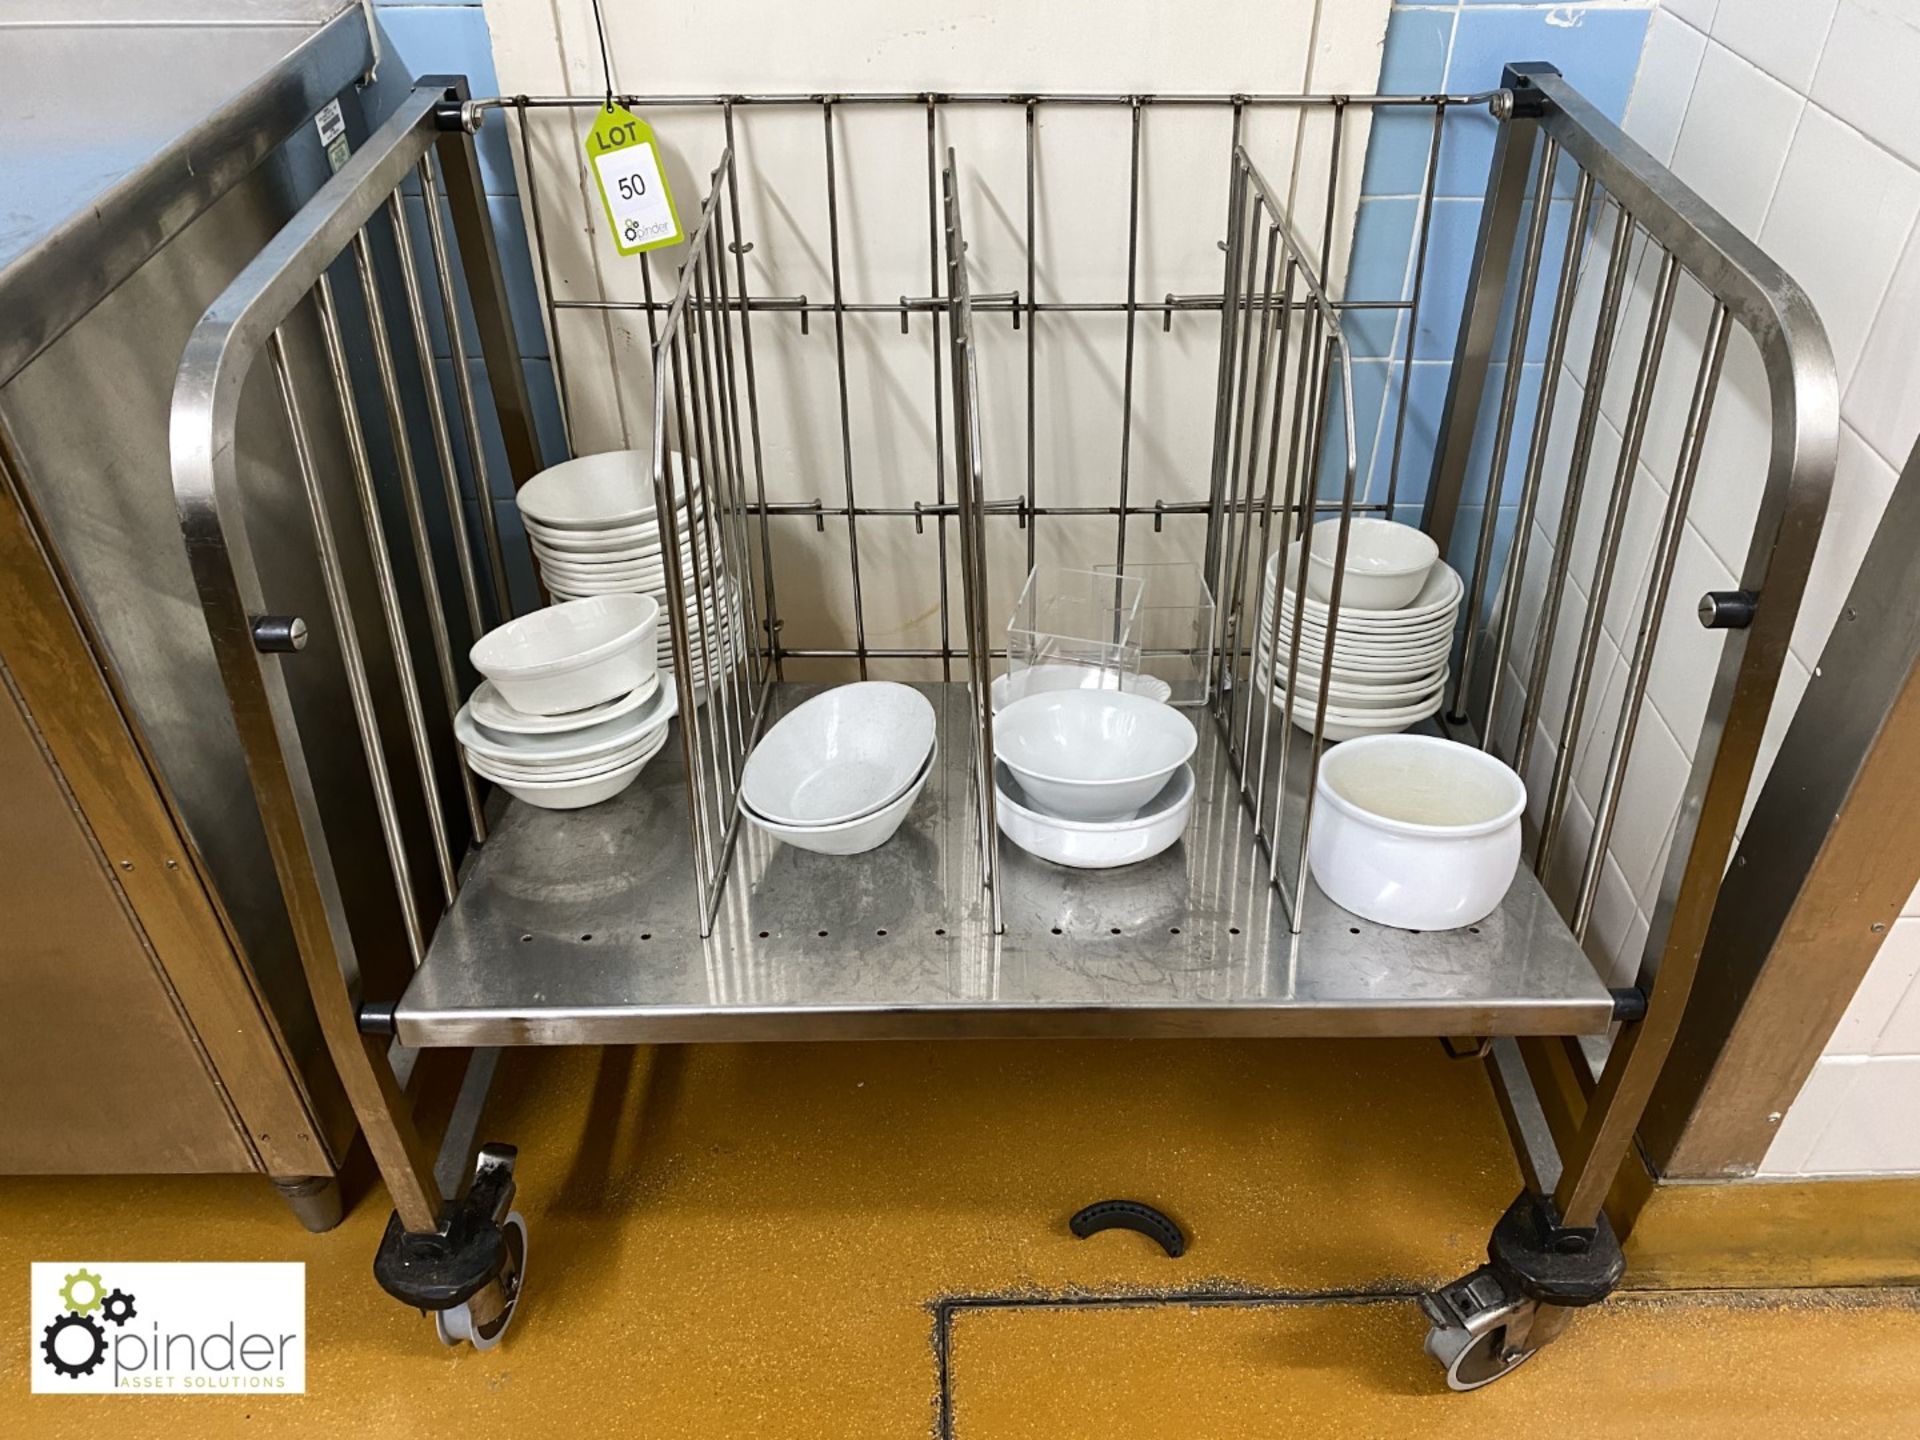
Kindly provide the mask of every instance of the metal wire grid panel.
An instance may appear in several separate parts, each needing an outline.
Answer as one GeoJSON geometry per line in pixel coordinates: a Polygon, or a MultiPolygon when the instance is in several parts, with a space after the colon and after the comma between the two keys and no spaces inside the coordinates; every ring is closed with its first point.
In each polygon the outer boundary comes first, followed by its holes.
{"type": "MultiPolygon", "coordinates": [[[[956,478],[948,473],[954,454],[940,134],[961,122],[995,128],[989,148],[1020,160],[986,202],[997,244],[970,308],[998,332],[981,340],[989,367],[993,473],[1001,488],[981,500],[992,531],[1011,521],[1021,543],[999,547],[990,592],[998,600],[1017,555],[1021,579],[1043,550],[1042,525],[1112,523],[1101,543],[1123,565],[1141,531],[1215,518],[1204,466],[1181,463],[1179,476],[1147,475],[1160,492],[1142,497],[1141,428],[1164,420],[1166,407],[1142,407],[1143,318],[1169,330],[1181,314],[1221,314],[1221,291],[1145,294],[1155,212],[1147,169],[1154,118],[1216,124],[1222,167],[1205,171],[1209,186],[1225,179],[1233,155],[1259,121],[1285,148],[1281,166],[1317,192],[1324,176],[1329,218],[1357,184],[1366,117],[1384,108],[1432,113],[1431,148],[1417,205],[1421,260],[1431,224],[1442,119],[1487,96],[917,94],[871,95],[628,95],[620,103],[657,114],[696,151],[703,133],[736,158],[724,181],[737,285],[725,303],[740,317],[740,396],[760,522],[771,523],[773,557],[791,554],[803,526],[833,537],[835,627],[845,635],[795,634],[807,596],[790,583],[767,585],[766,645],[778,678],[791,678],[792,662],[841,661],[862,677],[882,662],[936,661],[935,675],[952,680],[968,655],[959,615],[956,478]],[[1122,124],[1124,171],[1113,175],[1117,293],[1063,294],[1081,283],[1076,273],[1044,274],[1049,117],[1122,124]],[[901,248],[909,228],[863,237],[848,167],[865,129],[918,118],[924,163],[927,293],[858,294],[866,243],[901,248]],[[1098,342],[1120,393],[1111,431],[1097,439],[1114,454],[1110,494],[1069,495],[1046,459],[1049,396],[1047,328],[1112,319],[1098,342]],[[935,438],[904,476],[877,473],[865,449],[897,377],[875,384],[854,328],[885,316],[926,327],[927,398],[910,420],[935,438]],[[874,637],[875,576],[894,527],[929,535],[925,569],[935,579],[938,634],[930,643],[892,644],[874,637]],[[766,333],[768,319],[804,331],[821,315],[831,321],[831,387],[821,392],[819,434],[798,442],[767,434],[769,406],[780,391],[826,358],[781,349],[784,332],[766,333]],[[825,298],[765,258],[776,245],[781,255],[818,257],[825,298]],[[763,276],[781,275],[798,293],[749,292],[748,253],[763,276]],[[805,469],[820,461],[814,497],[791,498],[796,455],[805,469]],[[757,168],[742,157],[774,149],[755,126],[782,123],[781,147],[757,168]],[[798,131],[809,111],[818,118],[816,149],[803,155],[798,131]],[[789,233],[776,242],[750,232],[753,219],[789,233]],[[1003,416],[1005,380],[1019,393],[1003,416]]],[[[558,380],[578,445],[648,443],[623,408],[614,422],[586,416],[602,389],[645,394],[650,377],[632,374],[631,352],[653,353],[678,280],[661,272],[679,253],[641,257],[622,273],[603,266],[574,217],[578,113],[601,103],[598,97],[509,97],[474,102],[508,112],[525,179],[524,194],[558,380]],[[628,349],[619,326],[644,320],[644,344],[628,349]]],[[[1417,270],[1412,293],[1332,305],[1406,319],[1411,337],[1423,302],[1417,270]]],[[[1215,220],[1197,215],[1177,243],[1195,258],[1220,238],[1215,220]]],[[[1380,494],[1355,502],[1379,514],[1397,500],[1405,467],[1395,462],[1380,494]]],[[[889,216],[907,217],[913,196],[888,194],[889,216]]],[[[1406,428],[1404,400],[1392,424],[1397,438],[1406,428]]]]}
{"type": "MultiPolygon", "coordinates": [[[[1511,120],[1501,133],[1426,519],[1431,530],[1451,534],[1464,485],[1485,482],[1479,525],[1464,535],[1468,602],[1449,713],[1526,774],[1543,740],[1553,756],[1540,804],[1533,862],[1543,878],[1562,857],[1576,770],[1593,727],[1598,661],[1610,604],[1624,604],[1634,622],[1623,650],[1624,679],[1605,739],[1588,836],[1577,846],[1567,918],[1579,936],[1588,930],[1658,646],[1672,621],[1672,584],[1734,328],[1747,329],[1774,384],[1773,449],[1764,483],[1751,486],[1755,512],[1740,590],[1699,598],[1699,621],[1728,638],[1714,659],[1719,673],[1672,847],[1673,864],[1684,865],[1697,837],[1725,861],[1737,810],[1713,815],[1715,834],[1697,833],[1706,781],[1746,790],[1752,749],[1717,751],[1735,704],[1772,691],[1781,656],[1751,642],[1759,595],[1767,594],[1770,628],[1792,623],[1811,550],[1831,474],[1831,361],[1819,323],[1798,288],[1716,216],[1688,213],[1701,207],[1552,73],[1516,81],[1553,97],[1539,135],[1511,120]],[[1693,366],[1682,372],[1669,363],[1669,343],[1683,281],[1702,301],[1693,366]],[[1626,572],[1626,523],[1637,502],[1658,506],[1646,575],[1626,572]],[[1617,453],[1604,469],[1597,448],[1605,397],[1626,385],[1617,453]],[[1645,451],[1657,401],[1684,394],[1684,408],[1671,403],[1671,464],[1645,451]],[[1493,407],[1484,475],[1465,473],[1483,400],[1493,407]],[[1538,400],[1522,403],[1530,336],[1546,326],[1538,400]],[[1555,672],[1559,623],[1570,605],[1582,606],[1564,677],[1555,672]],[[1548,236],[1561,206],[1569,210],[1554,283],[1548,236]],[[1520,485],[1511,537],[1498,534],[1511,478],[1520,485]],[[1569,437],[1557,402],[1564,386],[1580,390],[1569,437]],[[1497,352],[1507,356],[1497,391],[1483,393],[1497,352]],[[1583,293],[1591,311],[1591,336],[1575,337],[1583,293]],[[1496,329],[1503,291],[1518,287],[1502,330],[1496,329]],[[1630,326],[1628,291],[1637,273],[1639,324],[1630,326]],[[1584,340],[1584,378],[1569,378],[1580,340],[1584,340]]],[[[1743,729],[1765,718],[1765,704],[1738,719],[1743,729]]]]}
{"type": "Polygon", "coordinates": [[[963,592],[963,618],[967,639],[967,686],[968,690],[977,840],[980,852],[980,871],[987,894],[990,929],[997,934],[1005,927],[1000,885],[994,761],[991,646],[986,605],[986,556],[978,363],[960,181],[951,149],[942,173],[946,269],[951,321],[955,450],[963,592]]]}
{"type": "Polygon", "coordinates": [[[771,614],[773,569],[764,523],[758,529],[759,556],[748,517],[764,503],[764,489],[747,495],[735,329],[746,325],[731,302],[730,283],[745,293],[744,255],[730,245],[723,202],[730,190],[734,158],[729,148],[712,174],[698,224],[686,244],[678,286],[666,313],[653,354],[652,416],[655,501],[661,519],[667,612],[659,621],[670,628],[702,933],[711,932],[740,820],[737,802],[742,767],[761,730],[772,681],[770,652],[747,637],[776,631],[762,619],[771,614]]]}
{"type": "MultiPolygon", "coordinates": [[[[775,526],[845,520],[856,639],[819,657],[964,664],[980,874],[1000,929],[999,855],[992,822],[989,583],[995,550],[1031,559],[1040,520],[1112,519],[1115,560],[1125,561],[1129,521],[1204,516],[1206,567],[1220,597],[1213,726],[1261,843],[1256,849],[1298,929],[1321,708],[1297,736],[1260,693],[1261,644],[1248,603],[1296,525],[1398,501],[1407,400],[1400,396],[1385,497],[1357,496],[1351,359],[1342,338],[1358,306],[1335,299],[1330,221],[1314,255],[1242,145],[1242,121],[1256,105],[1325,113],[1335,138],[1323,173],[1337,196],[1342,121],[1361,105],[1431,105],[1437,142],[1446,109],[1472,97],[783,97],[635,98],[716,109],[730,136],[737,106],[817,107],[823,119],[833,301],[748,295],[734,147],[725,145],[671,299],[631,302],[548,299],[550,322],[566,309],[644,309],[651,333],[655,497],[673,564],[665,567],[697,850],[703,858],[702,934],[724,889],[738,772],[786,662],[810,656],[781,639],[775,526]],[[1036,112],[1046,104],[1112,109],[1128,118],[1130,166],[1125,300],[1035,301],[1032,240],[1036,112]],[[834,161],[837,108],[866,104],[918,108],[927,116],[931,296],[850,301],[842,284],[834,161]],[[1158,105],[1215,107],[1232,118],[1227,254],[1219,294],[1139,298],[1142,119],[1158,105]],[[878,311],[932,319],[934,430],[951,404],[954,446],[936,445],[933,504],[862,505],[853,463],[847,320],[878,311]],[[1077,312],[1117,314],[1124,324],[1116,504],[1043,504],[1035,451],[1034,321],[1077,312]],[[769,501],[751,323],[756,312],[832,313],[844,504],[769,501]],[[1135,338],[1141,313],[1220,317],[1207,492],[1142,504],[1131,490],[1135,338]],[[1025,290],[972,293],[959,168],[933,148],[944,107],[1014,107],[1026,130],[1025,290]],[[960,544],[960,636],[953,634],[942,534],[940,643],[895,649],[868,644],[859,608],[858,522],[888,517],[953,529],[960,544]],[[997,502],[986,495],[991,359],[974,322],[999,312],[1025,328],[1025,494],[997,502]],[[1025,529],[1025,544],[995,546],[1007,518],[1025,529]],[[1330,479],[1324,455],[1335,438],[1346,450],[1330,479]]],[[[1645,1017],[1625,1030],[1583,1111],[1555,1134],[1565,1164],[1555,1201],[1566,1224],[1591,1223],[1665,1056],[1701,950],[1824,511],[1839,410],[1830,351],[1806,298],[1784,274],[1550,72],[1510,70],[1425,509],[1425,525],[1464,568],[1468,598],[1447,730],[1527,763],[1552,750],[1534,824],[1533,864],[1550,881],[1558,854],[1580,855],[1562,911],[1577,932],[1591,921],[1608,828],[1618,820],[1653,659],[1675,629],[1662,621],[1735,328],[1757,346],[1772,420],[1770,451],[1735,587],[1705,597],[1704,616],[1723,634],[1642,953],[1645,1017]],[[1609,599],[1634,581],[1617,574],[1658,408],[1683,276],[1711,299],[1678,426],[1673,482],[1657,491],[1659,519],[1586,840],[1575,844],[1583,714],[1592,710],[1609,599]],[[1561,369],[1584,347],[1588,366],[1563,469],[1554,457],[1561,369]],[[1611,374],[1627,385],[1618,452],[1607,480],[1591,481],[1611,374]],[[1522,363],[1544,316],[1546,362],[1530,418],[1522,363]],[[1548,286],[1557,193],[1573,168],[1559,273],[1548,286]],[[1486,465],[1481,522],[1453,540],[1475,470],[1486,465]],[[1510,457],[1522,434],[1514,534],[1501,537],[1510,457]],[[1636,259],[1648,276],[1637,356],[1628,354],[1636,259]],[[1595,293],[1591,339],[1579,335],[1586,277],[1595,293]],[[1563,646],[1547,615],[1577,621],[1563,646]]],[[[419,90],[207,313],[184,356],[173,416],[174,479],[195,576],[307,972],[357,1109],[398,1113],[390,1073],[361,1050],[353,1007],[354,943],[278,655],[295,643],[248,541],[235,430],[241,389],[262,351],[272,363],[292,465],[306,502],[392,876],[416,961],[431,927],[423,891],[449,904],[460,881],[446,792],[478,836],[486,825],[472,782],[434,747],[438,707],[415,670],[398,559],[412,553],[439,702],[457,703],[451,623],[485,621],[482,575],[503,595],[501,554],[481,506],[484,566],[475,561],[452,455],[462,431],[477,468],[485,451],[455,324],[456,423],[431,367],[425,297],[456,309],[447,241],[428,205],[434,286],[424,287],[400,189],[416,171],[429,197],[446,96],[419,90]],[[323,470],[339,461],[317,437],[331,423],[340,435],[404,711],[397,744],[376,713],[323,470]],[[455,591],[427,533],[422,475],[437,462],[458,531],[455,591]],[[333,403],[317,415],[286,340],[297,326],[318,328],[333,403]],[[396,550],[384,530],[372,471],[378,437],[404,504],[409,544],[396,550]],[[402,308],[431,416],[409,405],[389,309],[402,308]],[[359,309],[342,305],[328,267],[350,252],[359,309]],[[421,814],[411,815],[389,749],[408,755],[421,814]],[[362,393],[369,365],[385,430],[365,424],[362,393]],[[423,824],[436,886],[415,876],[423,824]],[[398,289],[380,252],[397,241],[398,289]]],[[[519,374],[469,141],[462,168],[445,170],[469,289],[494,274],[480,311],[488,377],[510,450],[531,454],[519,374]]],[[[384,1169],[420,1168],[407,1126],[375,1127],[384,1169]]],[[[1265,649],[1296,675],[1304,637],[1267,625],[1265,649]]],[[[395,1198],[409,1229],[432,1228],[425,1183],[395,1198]]],[[[1438,149],[1429,149],[1415,244],[1424,262],[1438,149]]],[[[1419,319],[1421,262],[1410,295],[1371,305],[1419,319]]]]}
{"type": "Polygon", "coordinates": [[[452,739],[452,720],[471,678],[454,633],[474,635],[511,614],[502,547],[488,500],[488,439],[502,441],[518,478],[532,471],[531,419],[474,144],[458,123],[462,86],[418,86],[315,197],[235,278],[195,327],[179,365],[170,419],[173,483],[188,555],[306,976],[330,1050],[408,1230],[433,1230],[441,1203],[430,1154],[411,1124],[383,1042],[362,1039],[364,958],[392,944],[380,917],[367,913],[361,835],[329,834],[327,797],[318,793],[309,754],[345,738],[341,716],[298,713],[285,666],[337,662],[344,668],[357,740],[408,955],[417,971],[440,920],[459,892],[466,846],[489,835],[482,795],[452,739]],[[314,549],[327,613],[309,618],[282,609],[285,582],[267,557],[295,553],[305,537],[314,549]],[[459,317],[464,294],[477,320],[494,418],[484,423],[459,317]],[[274,430],[271,410],[242,402],[251,376],[269,370],[283,428],[274,430]],[[454,376],[450,395],[439,382],[432,328],[436,300],[454,376]],[[397,544],[383,517],[383,496],[402,506],[407,539],[397,544]],[[408,217],[410,181],[426,216],[424,250],[408,217]],[[294,487],[305,502],[308,537],[280,501],[294,487]],[[382,706],[376,675],[395,679],[401,715],[382,706]],[[370,574],[376,620],[368,619],[361,575],[370,574]],[[338,513],[347,494],[358,524],[338,513]],[[478,512],[477,548],[468,513],[478,512]]]}
{"type": "Polygon", "coordinates": [[[1316,253],[1297,235],[1286,208],[1244,150],[1236,147],[1232,174],[1206,569],[1219,604],[1213,712],[1257,838],[1296,931],[1307,879],[1306,844],[1327,717],[1329,686],[1319,686],[1305,735],[1291,722],[1302,662],[1331,674],[1351,523],[1356,510],[1357,443],[1352,364],[1338,308],[1323,283],[1332,247],[1332,195],[1316,253]],[[1323,511],[1336,520],[1334,575],[1323,642],[1317,647],[1305,632],[1309,546],[1303,543],[1291,578],[1282,564],[1290,538],[1307,535],[1323,511]],[[1320,473],[1330,425],[1341,441],[1337,494],[1324,496],[1320,473]],[[1292,624],[1282,626],[1281,589],[1292,593],[1292,624]],[[1283,874],[1282,825],[1293,827],[1283,874]],[[1304,776],[1295,774],[1296,748],[1304,758],[1304,776]]]}

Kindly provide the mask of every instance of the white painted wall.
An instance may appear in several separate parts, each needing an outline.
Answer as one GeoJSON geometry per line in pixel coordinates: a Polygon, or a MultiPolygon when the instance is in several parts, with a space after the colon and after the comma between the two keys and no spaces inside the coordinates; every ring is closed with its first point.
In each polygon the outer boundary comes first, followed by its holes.
{"type": "MultiPolygon", "coordinates": [[[[1651,27],[1625,127],[1752,236],[1806,288],[1826,324],[1835,350],[1843,397],[1839,461],[1832,505],[1761,760],[1770,764],[1793,708],[1817,676],[1819,656],[1920,426],[1920,112],[1912,103],[1920,62],[1920,5],[1911,0],[1665,0],[1651,27]]],[[[1764,1173],[1816,1175],[1920,1171],[1920,895],[1892,932],[1802,1094],[1785,1117],[1764,1173]]],[[[1730,424],[1743,445],[1762,445],[1765,411],[1744,404],[1712,425],[1730,424]]],[[[1684,595],[1731,579],[1712,556],[1699,555],[1684,595]]]]}
{"type": "MultiPolygon", "coordinates": [[[[617,88],[644,93],[944,90],[1371,92],[1378,77],[1388,0],[1195,0],[1058,0],[1028,5],[843,0],[829,7],[716,0],[696,6],[605,6],[617,88]]],[[[1129,113],[1124,108],[1040,111],[1036,243],[1039,299],[1122,300],[1126,290],[1129,113]]],[[[842,279],[847,299],[890,301],[931,292],[925,111],[846,106],[836,112],[842,279]]],[[[1042,316],[1037,351],[1036,480],[1043,502],[1110,504],[1117,491],[1124,319],[1042,316]]],[[[1143,123],[1139,297],[1219,291],[1231,121],[1224,113],[1149,109],[1143,123]]],[[[816,107],[735,113],[753,293],[831,298],[822,119],[816,107]]],[[[897,314],[848,318],[854,483],[862,504],[934,500],[932,330],[923,316],[903,339],[897,314]]],[[[836,503],[845,496],[831,317],[816,316],[808,337],[789,316],[758,316],[754,325],[769,498],[836,503]]],[[[1217,321],[1190,314],[1163,336],[1157,316],[1138,321],[1132,471],[1133,500],[1201,498],[1210,454],[1217,321]]],[[[942,108],[937,145],[959,151],[975,291],[1024,288],[1025,127],[1022,106],[942,108]]],[[[535,172],[559,298],[640,298],[641,265],[611,252],[597,199],[580,188],[579,143],[589,112],[535,112],[521,166],[535,172]]],[[[576,449],[647,443],[647,329],[641,316],[569,313],[559,322],[576,449]]],[[[499,78],[506,93],[599,95],[604,83],[587,0],[486,0],[499,78]]],[[[939,642],[939,543],[908,520],[863,520],[859,540],[870,646],[926,645],[939,642]]],[[[776,522],[776,569],[788,647],[843,646],[852,640],[844,523],[776,522]]],[[[1008,499],[1025,489],[1025,339],[1001,316],[981,316],[988,496],[1008,499]]],[[[1316,234],[1325,202],[1331,118],[1264,110],[1247,121],[1246,143],[1276,188],[1298,192],[1302,228],[1316,234]]],[[[683,218],[695,214],[724,139],[712,111],[651,107],[683,218]]],[[[1041,527],[1041,559],[1109,559],[1114,521],[1064,520],[1041,527]]],[[[1005,619],[1025,571],[1023,536],[995,523],[990,620],[1005,619]]],[[[1343,262],[1369,126],[1357,111],[1345,124],[1335,253],[1343,262]]],[[[1197,555],[1201,524],[1133,522],[1129,558],[1197,555]]],[[[957,605],[957,550],[949,545],[950,597],[957,605]]],[[[655,262],[656,286],[670,287],[671,262],[655,262]]],[[[894,664],[876,672],[898,677],[927,672],[894,664]]]]}

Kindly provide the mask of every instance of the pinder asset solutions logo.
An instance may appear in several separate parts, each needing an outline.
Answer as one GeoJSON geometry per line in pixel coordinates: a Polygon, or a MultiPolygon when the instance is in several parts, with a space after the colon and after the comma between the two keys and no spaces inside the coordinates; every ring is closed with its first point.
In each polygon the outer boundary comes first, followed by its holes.
{"type": "Polygon", "coordinates": [[[305,1266],[298,1263],[136,1263],[90,1264],[49,1262],[32,1264],[32,1393],[292,1394],[305,1392],[305,1266]]]}

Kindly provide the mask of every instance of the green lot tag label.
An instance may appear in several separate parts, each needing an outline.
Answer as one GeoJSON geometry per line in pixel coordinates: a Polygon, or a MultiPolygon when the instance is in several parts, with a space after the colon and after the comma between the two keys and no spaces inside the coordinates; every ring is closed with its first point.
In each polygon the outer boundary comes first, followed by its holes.
{"type": "Polygon", "coordinates": [[[620,106],[603,106],[584,143],[602,196],[619,254],[636,254],[676,243],[682,238],[677,214],[659,159],[653,132],[647,123],[620,106]]]}

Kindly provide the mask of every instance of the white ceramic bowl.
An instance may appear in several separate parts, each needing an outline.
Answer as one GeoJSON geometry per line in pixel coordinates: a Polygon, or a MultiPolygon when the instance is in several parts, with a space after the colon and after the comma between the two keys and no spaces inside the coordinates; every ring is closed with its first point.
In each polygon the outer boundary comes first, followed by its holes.
{"type": "MultiPolygon", "coordinates": [[[[1429,569],[1422,587],[1412,601],[1398,609],[1369,609],[1343,595],[1338,626],[1344,634],[1373,629],[1398,630],[1438,614],[1451,613],[1458,607],[1465,588],[1460,576],[1443,561],[1436,561],[1429,569]]],[[[1277,591],[1283,606],[1283,619],[1290,619],[1299,575],[1300,541],[1294,540],[1285,553],[1269,558],[1264,584],[1263,603],[1277,591]]],[[[1324,623],[1330,611],[1325,601],[1312,593],[1311,570],[1305,604],[1307,618],[1324,623]]]]}
{"type": "MultiPolygon", "coordinates": [[[[1457,609],[1467,585],[1446,561],[1434,561],[1418,594],[1396,611],[1374,611],[1340,594],[1340,630],[1399,630],[1436,614],[1449,614],[1457,609]]],[[[1286,570],[1282,571],[1279,554],[1267,562],[1267,578],[1261,599],[1266,602],[1278,590],[1284,618],[1292,619],[1292,608],[1300,592],[1296,587],[1300,578],[1300,540],[1286,548],[1286,570]]],[[[1313,592],[1313,575],[1309,567],[1306,606],[1309,620],[1327,620],[1327,602],[1313,592]]]]}
{"type": "Polygon", "coordinates": [[[917,689],[897,683],[868,681],[838,686],[806,701],[775,723],[748,757],[741,777],[740,802],[754,817],[784,827],[826,827],[845,823],[887,807],[919,778],[935,743],[936,717],[932,704],[917,689]]]}
{"type": "MultiPolygon", "coordinates": [[[[527,520],[553,530],[601,530],[636,526],[654,516],[656,508],[652,453],[639,450],[617,450],[575,458],[537,473],[515,494],[518,507],[527,520]]],[[[684,491],[686,473],[696,473],[694,465],[671,451],[667,457],[676,492],[684,491]]]]}
{"type": "Polygon", "coordinates": [[[603,703],[639,687],[657,670],[656,635],[661,608],[651,597],[627,594],[571,600],[517,618],[479,638],[469,654],[475,668],[492,681],[503,699],[515,709],[534,714],[559,714],[603,703]]]}
{"type": "Polygon", "coordinates": [[[995,677],[990,688],[991,703],[996,714],[1015,700],[1029,695],[1069,689],[1116,689],[1165,703],[1173,691],[1168,683],[1154,676],[1103,671],[1095,667],[1054,663],[1025,667],[1016,674],[1009,673],[995,677]]]}
{"type": "Polygon", "coordinates": [[[455,713],[454,734],[471,758],[526,768],[570,768],[604,759],[632,746],[664,728],[676,711],[676,690],[656,684],[653,696],[635,711],[567,732],[488,734],[475,719],[470,702],[455,713]]]}
{"type": "MultiPolygon", "coordinates": [[[[1398,610],[1414,602],[1439,556],[1437,543],[1420,529],[1381,518],[1362,516],[1349,520],[1340,604],[1366,610],[1398,610]]],[[[1341,521],[1334,519],[1318,522],[1311,531],[1308,584],[1311,593],[1325,603],[1331,600],[1341,521]]]]}
{"type": "Polygon", "coordinates": [[[1015,776],[1004,763],[995,763],[996,819],[1000,832],[1022,850],[1056,864],[1078,869],[1109,869],[1145,861],[1165,851],[1184,833],[1190,818],[1197,786],[1192,768],[1184,763],[1134,817],[1104,822],[1072,821],[1049,816],[1033,808],[1015,776]]]}
{"type": "Polygon", "coordinates": [[[742,803],[742,815],[749,823],[795,848],[827,855],[848,856],[867,852],[885,844],[897,832],[928,780],[937,761],[937,750],[929,753],[907,788],[885,805],[860,817],[833,825],[787,826],[762,816],[742,803]]]}
{"type": "Polygon", "coordinates": [[[1476,748],[1436,737],[1395,735],[1358,738],[1323,755],[1308,843],[1311,871],[1324,894],[1346,910],[1380,924],[1423,931],[1453,929],[1475,924],[1496,910],[1513,880],[1520,853],[1525,786],[1514,770],[1476,748]]]}
{"type": "Polygon", "coordinates": [[[577,712],[552,716],[528,715],[513,708],[502,699],[491,681],[483,679],[470,698],[468,705],[473,718],[486,734],[498,738],[513,735],[537,735],[576,731],[632,713],[653,698],[659,687],[659,677],[657,673],[638,687],[615,699],[577,712]]]}
{"type": "Polygon", "coordinates": [[[554,810],[572,810],[603,802],[623,792],[641,772],[652,756],[643,754],[617,769],[579,780],[545,781],[501,780],[497,782],[515,798],[535,807],[554,810]]]}
{"type": "Polygon", "coordinates": [[[1090,821],[1112,820],[1133,814],[1157,794],[1176,769],[1190,760],[1199,739],[1189,719],[1165,703],[1119,691],[1067,689],[1028,696],[1009,704],[994,720],[996,756],[1005,763],[1037,811],[1060,818],[1090,821]]]}

